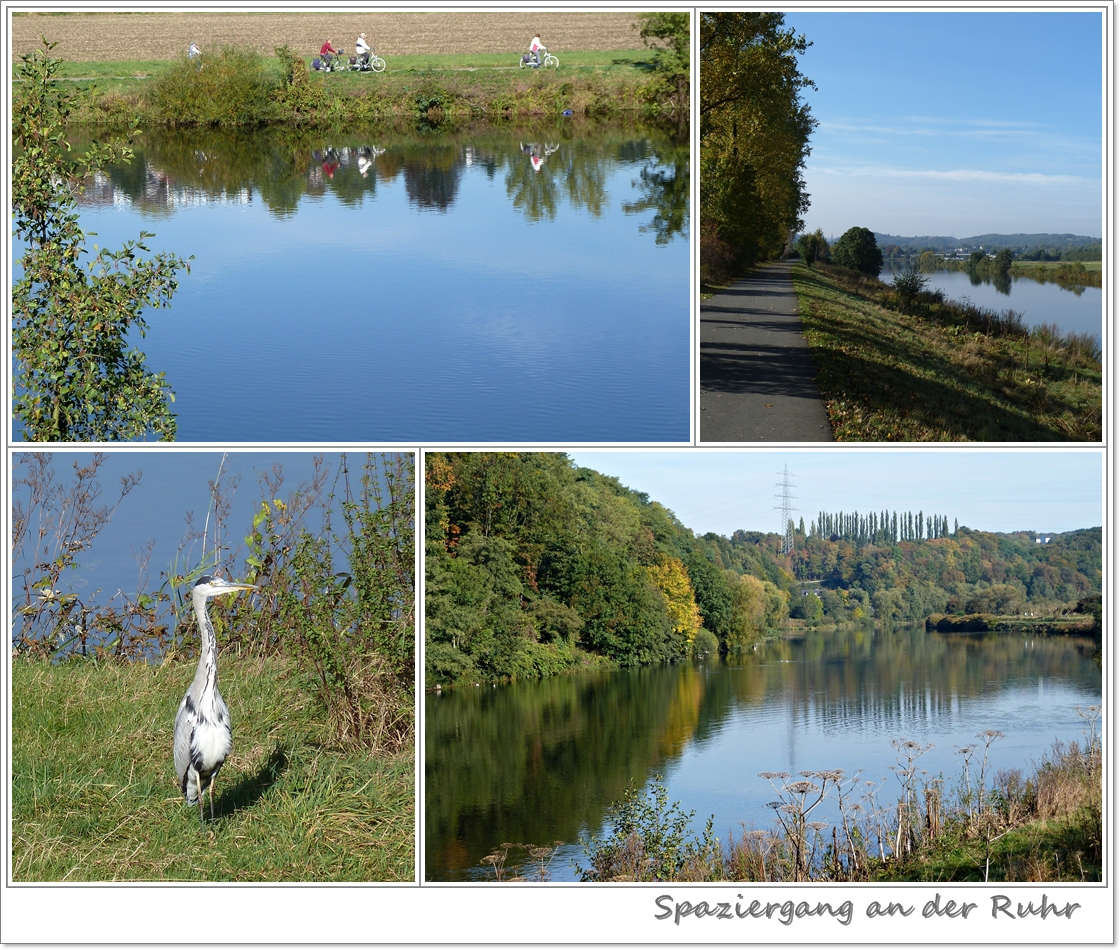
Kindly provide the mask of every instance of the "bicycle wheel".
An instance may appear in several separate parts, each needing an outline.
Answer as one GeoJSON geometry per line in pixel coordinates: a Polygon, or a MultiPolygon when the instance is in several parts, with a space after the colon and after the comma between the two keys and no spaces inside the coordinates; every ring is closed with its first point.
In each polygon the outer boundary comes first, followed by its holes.
{"type": "Polygon", "coordinates": [[[543,64],[545,66],[552,66],[558,68],[559,66],[559,59],[554,55],[550,53],[546,55],[543,64]]]}
{"type": "Polygon", "coordinates": [[[371,70],[377,73],[384,71],[386,64],[384,60],[376,55],[371,57],[371,70]]]}

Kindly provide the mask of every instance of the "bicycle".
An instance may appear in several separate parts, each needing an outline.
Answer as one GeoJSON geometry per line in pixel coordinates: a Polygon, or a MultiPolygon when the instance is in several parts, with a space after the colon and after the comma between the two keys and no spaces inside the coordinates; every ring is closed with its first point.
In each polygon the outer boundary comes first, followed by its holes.
{"type": "Polygon", "coordinates": [[[351,57],[347,68],[352,71],[371,71],[377,73],[384,71],[386,64],[382,58],[371,52],[367,60],[363,60],[359,57],[351,57]]]}
{"type": "Polygon", "coordinates": [[[553,54],[549,53],[546,48],[540,46],[541,62],[536,62],[532,53],[524,54],[521,58],[519,64],[521,68],[538,68],[551,66],[557,68],[559,67],[559,59],[553,54]]]}

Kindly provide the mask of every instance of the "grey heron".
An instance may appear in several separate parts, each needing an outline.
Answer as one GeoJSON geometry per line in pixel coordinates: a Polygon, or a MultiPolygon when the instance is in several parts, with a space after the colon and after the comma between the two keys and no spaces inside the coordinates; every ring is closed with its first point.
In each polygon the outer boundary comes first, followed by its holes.
{"type": "Polygon", "coordinates": [[[192,587],[192,601],[200,632],[202,648],[195,676],[178,709],[174,733],[174,763],[178,783],[188,804],[198,801],[201,821],[205,820],[202,800],[206,789],[210,788],[210,808],[212,821],[214,817],[213,788],[214,778],[232,749],[232,734],[229,710],[218,689],[217,648],[215,632],[207,610],[206,600],[224,594],[258,589],[253,585],[227,581],[218,576],[201,575],[192,587]]]}

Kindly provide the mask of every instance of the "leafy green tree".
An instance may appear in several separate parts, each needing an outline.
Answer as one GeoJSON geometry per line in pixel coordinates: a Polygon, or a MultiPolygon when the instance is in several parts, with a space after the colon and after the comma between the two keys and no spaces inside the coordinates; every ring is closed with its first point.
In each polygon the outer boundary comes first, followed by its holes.
{"type": "Polygon", "coordinates": [[[654,88],[663,95],[668,92],[673,109],[688,111],[690,103],[689,89],[691,68],[690,49],[690,14],[686,12],[656,12],[642,15],[640,35],[647,46],[653,46],[653,63],[657,82],[654,88]],[[650,40],[659,41],[655,46],[650,40]]]}
{"type": "Polygon", "coordinates": [[[801,235],[797,243],[798,252],[807,265],[811,266],[817,260],[827,260],[830,256],[830,246],[824,237],[822,229],[818,228],[816,232],[801,235]]]}
{"type": "Polygon", "coordinates": [[[797,619],[803,619],[809,621],[815,621],[821,619],[824,613],[823,605],[820,597],[815,592],[810,592],[794,598],[790,610],[790,616],[797,619]]]}
{"type": "Polygon", "coordinates": [[[14,160],[12,166],[12,197],[15,236],[25,244],[12,294],[13,348],[16,364],[13,382],[13,414],[31,441],[110,441],[140,439],[153,435],[165,440],[174,440],[177,425],[169,407],[174,397],[161,373],[148,372],[143,352],[128,348],[128,332],[146,333],[145,308],[167,306],[177,287],[177,274],[188,262],[170,253],[146,257],[145,232],[118,251],[99,250],[84,267],[86,233],[79,227],[76,206],[84,177],[110,163],[130,159],[131,150],[121,145],[97,145],[74,157],[64,131],[73,96],[55,79],[62,61],[49,56],[54,45],[43,40],[44,47],[22,57],[13,107],[14,160]]]}
{"type": "Polygon", "coordinates": [[[733,651],[748,647],[762,638],[767,629],[767,594],[763,582],[748,573],[734,581],[733,591],[735,615],[732,630],[727,640],[727,648],[733,651]]]}
{"type": "Polygon", "coordinates": [[[1005,276],[1009,271],[1014,257],[1013,252],[1008,248],[1003,248],[995,255],[995,265],[998,273],[1005,276]]]}
{"type": "Polygon", "coordinates": [[[882,268],[883,258],[873,233],[868,228],[854,227],[845,232],[832,248],[831,254],[833,263],[877,277],[882,268]]]}
{"type": "Polygon", "coordinates": [[[814,84],[799,72],[797,58],[810,44],[786,27],[781,13],[700,13],[700,92],[701,268],[707,254],[718,252],[722,257],[730,247],[739,267],[779,255],[795,232],[804,228],[802,217],[810,202],[801,173],[809,152],[808,138],[817,124],[800,97],[803,89],[814,84]]]}
{"type": "Polygon", "coordinates": [[[733,595],[727,580],[721,570],[696,546],[685,552],[684,563],[692,582],[698,607],[704,622],[704,626],[718,637],[722,643],[727,643],[734,619],[733,595]]]}

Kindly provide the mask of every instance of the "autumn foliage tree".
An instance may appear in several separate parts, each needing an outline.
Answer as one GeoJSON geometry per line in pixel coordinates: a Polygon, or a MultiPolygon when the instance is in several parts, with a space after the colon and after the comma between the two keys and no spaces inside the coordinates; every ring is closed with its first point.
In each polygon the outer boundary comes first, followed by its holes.
{"type": "Polygon", "coordinates": [[[792,235],[804,227],[802,216],[810,204],[801,173],[809,152],[809,136],[817,124],[800,94],[813,83],[800,73],[797,57],[811,44],[785,25],[782,13],[721,12],[700,14],[700,90],[701,268],[704,279],[720,279],[734,275],[716,270],[736,269],[779,255],[792,235]]]}

